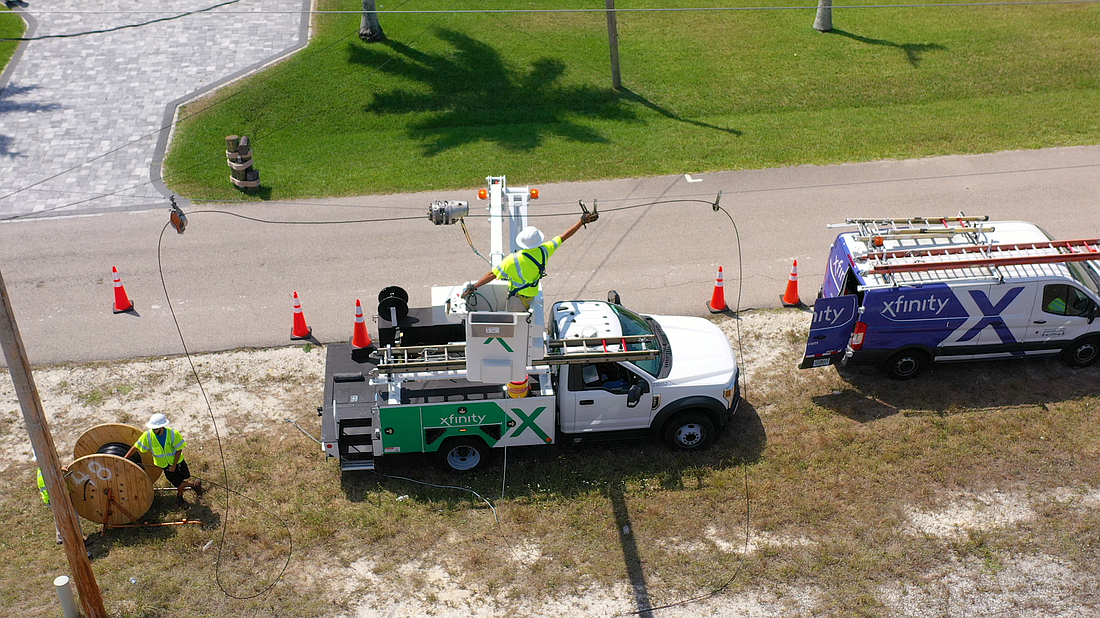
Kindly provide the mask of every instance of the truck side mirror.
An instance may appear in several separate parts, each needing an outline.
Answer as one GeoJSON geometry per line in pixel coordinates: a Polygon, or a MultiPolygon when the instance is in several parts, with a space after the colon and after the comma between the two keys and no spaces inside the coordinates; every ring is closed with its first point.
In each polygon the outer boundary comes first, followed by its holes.
{"type": "Polygon", "coordinates": [[[1087,317],[1088,318],[1087,323],[1091,325],[1097,317],[1098,310],[1098,306],[1094,303],[1090,307],[1087,317]]]}
{"type": "Polygon", "coordinates": [[[622,304],[618,292],[614,290],[609,290],[607,297],[607,302],[611,304],[620,305],[622,304]]]}
{"type": "Polygon", "coordinates": [[[638,384],[634,384],[629,389],[627,399],[627,407],[635,407],[639,402],[643,393],[642,385],[638,384]]]}

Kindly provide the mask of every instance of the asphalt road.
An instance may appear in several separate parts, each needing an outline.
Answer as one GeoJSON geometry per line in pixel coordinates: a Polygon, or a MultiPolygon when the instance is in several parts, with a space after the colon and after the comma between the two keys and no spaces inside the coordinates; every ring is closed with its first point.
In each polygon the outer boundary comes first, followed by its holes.
{"type": "MultiPolygon", "coordinates": [[[[468,199],[471,203],[470,232],[479,251],[488,254],[488,227],[475,192],[485,184],[473,178],[467,191],[363,197],[312,202],[194,207],[184,236],[164,227],[169,217],[165,210],[0,223],[0,265],[32,364],[180,354],[183,349],[168,307],[159,269],[191,352],[287,345],[292,323],[292,291],[297,291],[315,337],[323,343],[350,339],[356,298],[362,299],[367,316],[375,313],[378,290],[396,284],[408,290],[412,306],[427,306],[432,285],[457,285],[486,273],[488,265],[473,253],[458,226],[436,227],[426,219],[427,204],[436,199],[468,199]],[[137,314],[113,314],[112,266],[118,267],[137,314]],[[263,224],[208,210],[215,208],[266,220],[311,222],[412,217],[399,221],[314,225],[263,224]]],[[[646,313],[704,315],[719,264],[725,269],[727,303],[745,308],[778,307],[793,259],[799,261],[801,298],[811,303],[821,282],[828,249],[837,232],[825,226],[858,216],[898,217],[966,214],[1035,221],[1057,238],[1099,237],[1100,146],[1093,146],[818,167],[814,166],[694,175],[692,183],[684,176],[543,185],[531,220],[552,235],[565,230],[579,215],[578,199],[600,202],[601,219],[576,235],[552,258],[544,287],[549,301],[571,298],[604,298],[608,289],[618,289],[625,304],[646,313]],[[721,190],[721,205],[735,221],[741,244],[729,219],[709,206],[721,190]],[[652,201],[697,200],[632,207],[652,201]]],[[[511,177],[510,186],[526,184],[523,178],[511,177]]]]}

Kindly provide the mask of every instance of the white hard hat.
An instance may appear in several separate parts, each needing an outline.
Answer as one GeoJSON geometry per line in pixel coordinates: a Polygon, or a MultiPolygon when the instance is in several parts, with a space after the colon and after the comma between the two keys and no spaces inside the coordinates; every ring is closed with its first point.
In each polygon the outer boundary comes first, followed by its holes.
{"type": "Polygon", "coordinates": [[[540,245],[544,242],[544,236],[540,230],[532,226],[528,226],[520,232],[516,239],[517,244],[524,249],[532,249],[540,245]]]}
{"type": "Polygon", "coordinates": [[[169,425],[169,421],[165,415],[160,413],[152,415],[146,425],[149,429],[155,429],[165,427],[169,425]]]}

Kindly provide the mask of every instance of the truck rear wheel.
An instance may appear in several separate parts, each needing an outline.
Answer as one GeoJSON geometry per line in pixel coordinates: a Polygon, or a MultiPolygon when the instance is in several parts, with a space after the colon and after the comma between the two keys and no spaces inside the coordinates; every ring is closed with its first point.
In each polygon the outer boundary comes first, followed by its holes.
{"type": "Polygon", "coordinates": [[[703,449],[713,440],[715,432],[713,423],[706,414],[695,412],[688,412],[676,415],[665,425],[664,432],[665,441],[672,450],[681,451],[690,451],[703,449]]]}
{"type": "Polygon", "coordinates": [[[899,352],[890,357],[882,367],[888,377],[899,381],[911,379],[920,374],[929,364],[929,356],[921,350],[912,349],[899,352]]]}
{"type": "Polygon", "coordinates": [[[1100,356],[1100,339],[1092,337],[1077,341],[1063,349],[1062,354],[1062,359],[1069,367],[1085,367],[1095,363],[1100,356]]]}
{"type": "Polygon", "coordinates": [[[475,438],[462,437],[447,440],[440,449],[439,454],[442,463],[452,470],[462,472],[473,471],[488,460],[488,449],[482,441],[475,438]]]}

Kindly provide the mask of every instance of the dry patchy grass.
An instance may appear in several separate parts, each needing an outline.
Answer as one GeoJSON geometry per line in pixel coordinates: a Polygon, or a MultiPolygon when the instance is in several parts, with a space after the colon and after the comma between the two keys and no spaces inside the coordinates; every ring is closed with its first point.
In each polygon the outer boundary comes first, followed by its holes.
{"type": "MultiPolygon", "coordinates": [[[[112,532],[92,538],[95,567],[112,613],[119,616],[189,616],[608,615],[652,607],[722,588],[720,594],[661,614],[927,616],[944,614],[1030,616],[1086,615],[1092,611],[1100,544],[1097,368],[1071,371],[1054,361],[946,365],[911,383],[891,382],[872,370],[795,370],[809,317],[796,312],[760,311],[742,317],[746,399],[734,424],[708,452],[677,455],[650,441],[509,450],[504,484],[502,464],[465,477],[444,473],[425,457],[388,457],[381,472],[438,484],[465,486],[494,501],[496,513],[473,494],[369,474],[340,474],[312,442],[281,419],[288,416],[313,431],[321,391],[319,350],[247,351],[200,357],[223,434],[230,486],[252,500],[215,488],[189,514],[214,525],[112,532]],[[290,567],[270,593],[251,600],[233,600],[217,588],[214,565],[221,549],[217,580],[234,596],[249,596],[275,580],[291,549],[290,567]]],[[[65,389],[57,368],[42,368],[39,389],[67,431],[128,412],[136,421],[159,405],[176,405],[191,433],[193,471],[221,485],[221,463],[202,406],[182,400],[197,397],[177,359],[166,359],[149,382],[134,376],[141,364],[65,369],[65,389]],[[134,388],[101,387],[105,399],[97,405],[78,396],[95,381],[134,388]]],[[[10,396],[0,391],[0,441],[16,459],[7,470],[25,490],[0,495],[0,514],[9,524],[0,535],[0,602],[30,617],[55,613],[47,576],[65,571],[33,486],[33,466],[15,445],[22,428],[10,396]]],[[[183,513],[162,496],[148,516],[171,520],[183,513]]],[[[720,316],[722,329],[734,334],[734,320],[720,316]]]]}

